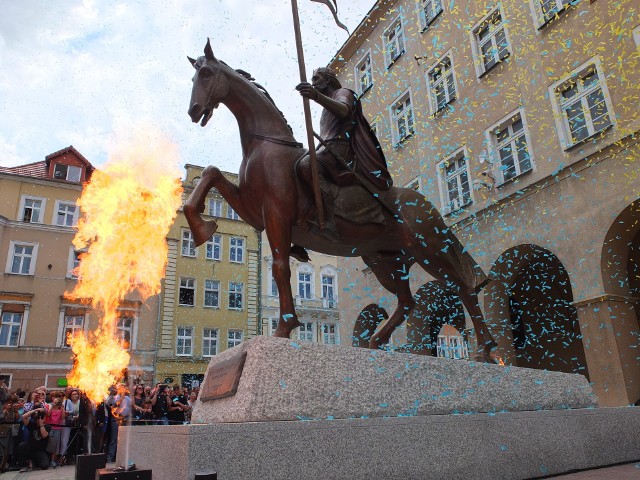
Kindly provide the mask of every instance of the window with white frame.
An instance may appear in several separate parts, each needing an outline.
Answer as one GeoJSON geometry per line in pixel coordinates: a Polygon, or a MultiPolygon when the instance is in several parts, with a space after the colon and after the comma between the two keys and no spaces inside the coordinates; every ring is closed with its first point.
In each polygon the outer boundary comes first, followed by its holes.
{"type": "Polygon", "coordinates": [[[441,195],[443,207],[443,213],[448,213],[456,211],[472,202],[471,191],[469,181],[469,174],[468,165],[463,149],[439,164],[439,180],[441,188],[441,195]]]}
{"type": "Polygon", "coordinates": [[[191,257],[196,257],[196,249],[194,239],[191,231],[187,229],[182,229],[182,241],[181,250],[182,256],[191,257]]]}
{"type": "Polygon", "coordinates": [[[10,241],[9,254],[7,261],[6,273],[9,273],[21,275],[33,275],[35,272],[35,267],[38,249],[38,244],[22,242],[10,241]]]}
{"type": "Polygon", "coordinates": [[[70,247],[67,268],[67,278],[78,279],[77,270],[80,264],[80,256],[85,252],[70,247]]]}
{"type": "Polygon", "coordinates": [[[338,338],[336,325],[333,323],[324,323],[322,327],[323,329],[323,343],[330,345],[335,345],[339,343],[338,338]]]}
{"type": "Polygon", "coordinates": [[[303,342],[314,342],[314,322],[306,322],[302,321],[298,331],[298,339],[303,342]]]}
{"type": "Polygon", "coordinates": [[[17,347],[19,343],[20,334],[23,315],[22,313],[12,312],[3,312],[1,317],[0,330],[0,347],[17,347]]]}
{"type": "Polygon", "coordinates": [[[129,315],[120,315],[116,320],[116,338],[123,348],[128,349],[132,349],[132,341],[133,327],[134,317],[129,315]]]}
{"type": "Polygon", "coordinates": [[[474,40],[474,51],[478,58],[476,63],[478,76],[480,76],[487,72],[510,55],[509,47],[501,12],[499,6],[491,12],[473,29],[472,33],[474,40]]]}
{"type": "Polygon", "coordinates": [[[450,55],[446,55],[432,68],[427,72],[429,84],[430,98],[432,110],[434,114],[439,112],[456,99],[456,90],[453,67],[450,55]]]}
{"type": "Polygon", "coordinates": [[[202,353],[203,357],[212,357],[218,353],[218,336],[219,332],[218,329],[211,329],[205,328],[203,331],[203,340],[202,353]]]}
{"type": "Polygon", "coordinates": [[[180,277],[179,298],[179,305],[184,306],[195,306],[195,279],[188,277],[180,277]]]}
{"type": "Polygon", "coordinates": [[[501,184],[514,178],[532,169],[532,161],[530,153],[530,148],[525,130],[521,110],[512,115],[506,120],[501,122],[490,130],[491,143],[497,153],[496,157],[500,160],[497,170],[497,183],[501,184]]]}
{"type": "Polygon", "coordinates": [[[230,306],[227,308],[234,310],[241,310],[243,307],[243,283],[237,282],[229,282],[228,305],[230,306]]]}
{"type": "Polygon", "coordinates": [[[193,327],[187,326],[177,326],[176,347],[176,356],[192,356],[193,334],[193,327]]]}
{"type": "Polygon", "coordinates": [[[272,319],[268,319],[269,323],[269,335],[272,336],[274,335],[276,330],[277,330],[279,320],[276,318],[270,318],[272,319]]]}
{"type": "Polygon", "coordinates": [[[278,290],[276,281],[274,276],[273,275],[273,270],[271,266],[270,271],[270,290],[269,295],[273,297],[278,297],[278,290]]]}
{"type": "Polygon", "coordinates": [[[371,60],[371,54],[369,51],[355,67],[355,71],[357,82],[357,91],[358,95],[361,95],[368,91],[373,85],[372,67],[371,60]]]}
{"type": "Polygon", "coordinates": [[[228,204],[227,207],[227,218],[233,220],[240,220],[240,218],[237,212],[228,204]]]}
{"type": "Polygon", "coordinates": [[[579,0],[533,0],[537,17],[538,28],[542,28],[553,20],[555,19],[571,5],[575,4],[579,0]]]}
{"type": "Polygon", "coordinates": [[[65,314],[64,319],[64,326],[62,344],[65,347],[70,347],[70,339],[74,337],[77,334],[83,331],[84,327],[85,317],[84,315],[69,315],[65,314]]]}
{"type": "Polygon", "coordinates": [[[219,308],[220,286],[220,282],[216,280],[205,279],[204,284],[204,307],[213,308],[219,308]]]}
{"type": "Polygon", "coordinates": [[[335,275],[322,274],[322,292],[323,306],[326,308],[336,308],[335,285],[335,275]]]}
{"type": "Polygon", "coordinates": [[[65,180],[78,183],[81,181],[82,169],[81,167],[69,165],[61,164],[55,164],[54,169],[53,175],[55,179],[61,180],[65,180]]]}
{"type": "Polygon", "coordinates": [[[231,237],[229,241],[229,258],[230,262],[237,263],[244,263],[245,240],[240,237],[231,237]]]}
{"type": "Polygon", "coordinates": [[[243,339],[243,331],[241,330],[230,329],[229,331],[228,329],[228,339],[227,348],[231,348],[237,346],[241,344],[243,339]]]}
{"type": "Polygon", "coordinates": [[[414,118],[410,93],[406,92],[391,108],[391,112],[394,128],[395,143],[399,144],[414,134],[414,118]]]}
{"type": "Polygon", "coordinates": [[[77,222],[77,207],[75,203],[56,201],[56,209],[54,221],[55,224],[61,226],[74,226],[77,222]]]}
{"type": "Polygon", "coordinates": [[[221,260],[222,246],[222,239],[221,235],[214,235],[205,243],[205,253],[206,259],[211,260],[221,260]]]}
{"type": "Polygon", "coordinates": [[[313,298],[313,270],[309,267],[305,265],[299,267],[298,272],[298,296],[302,299],[309,300],[313,298]]]}
{"type": "Polygon", "coordinates": [[[209,216],[218,217],[222,217],[222,213],[223,201],[220,199],[213,198],[209,199],[209,208],[208,212],[209,216]]]}
{"type": "Polygon", "coordinates": [[[604,76],[599,67],[599,62],[590,63],[582,66],[568,79],[563,80],[558,84],[552,86],[555,99],[561,114],[562,125],[561,132],[568,148],[585,140],[606,129],[612,125],[612,118],[604,76]]]}
{"type": "Polygon", "coordinates": [[[392,23],[390,27],[386,29],[383,35],[384,48],[386,67],[390,68],[395,62],[405,51],[405,47],[404,34],[402,26],[402,19],[399,17],[392,23]]]}
{"type": "Polygon", "coordinates": [[[44,209],[46,200],[41,198],[27,196],[23,196],[21,202],[22,204],[20,221],[27,223],[42,223],[43,221],[44,209]]]}
{"type": "Polygon", "coordinates": [[[420,9],[420,13],[421,25],[423,30],[427,29],[429,26],[442,11],[443,11],[442,2],[441,0],[421,0],[420,9]]]}

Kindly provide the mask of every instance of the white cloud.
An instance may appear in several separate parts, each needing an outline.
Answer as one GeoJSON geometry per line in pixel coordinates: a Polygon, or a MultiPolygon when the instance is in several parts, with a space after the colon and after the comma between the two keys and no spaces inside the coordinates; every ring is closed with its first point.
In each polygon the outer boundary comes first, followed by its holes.
{"type": "MultiPolygon", "coordinates": [[[[299,140],[305,140],[301,101],[294,89],[298,79],[290,2],[273,1],[249,2],[238,0],[152,2],[148,0],[115,3],[104,0],[52,2],[41,0],[27,0],[22,2],[4,2],[0,25],[0,106],[4,114],[0,117],[0,165],[6,166],[42,160],[46,155],[72,144],[95,165],[101,165],[108,157],[108,137],[121,126],[147,122],[155,125],[178,145],[182,163],[215,164],[224,170],[237,171],[241,156],[236,123],[230,113],[220,107],[206,129],[191,123],[187,113],[193,70],[185,56],[201,56],[206,40],[210,36],[215,55],[234,67],[246,69],[268,90],[292,126],[299,140]]],[[[313,67],[326,64],[346,39],[346,32],[336,27],[327,8],[321,4],[300,0],[299,4],[308,77],[313,67]]],[[[341,1],[342,19],[353,30],[375,2],[370,0],[341,1]]]]}

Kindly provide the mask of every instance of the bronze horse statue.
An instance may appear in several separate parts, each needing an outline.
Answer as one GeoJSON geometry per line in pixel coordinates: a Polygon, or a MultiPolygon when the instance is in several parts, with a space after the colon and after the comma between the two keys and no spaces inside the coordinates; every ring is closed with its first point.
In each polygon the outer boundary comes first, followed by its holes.
{"type": "Polygon", "coordinates": [[[237,71],[215,58],[208,39],[203,55],[196,60],[189,58],[195,69],[189,115],[193,122],[205,126],[220,103],[224,104],[237,119],[243,156],[237,186],[225,178],[218,168],[210,166],[204,169],[201,179],[183,207],[197,246],[206,242],[217,229],[216,221],[205,221],[200,215],[204,210],[204,202],[209,190],[215,187],[243,220],[259,231],[265,230],[273,256],[273,274],[279,293],[280,318],[274,336],[288,338],[293,329],[301,325],[296,315],[290,281],[290,256],[292,243],[325,254],[347,257],[360,256],[375,275],[382,286],[397,297],[397,307],[383,325],[371,336],[369,348],[378,348],[388,342],[392,332],[408,318],[415,306],[409,283],[409,269],[415,263],[457,293],[472,320],[480,347],[476,355],[477,360],[495,362],[489,353],[496,345],[484,322],[477,295],[488,279],[451,231],[435,207],[414,189],[392,187],[386,192],[384,202],[392,208],[382,209],[383,222],[365,223],[335,213],[335,231],[329,232],[310,227],[309,211],[314,211],[313,196],[299,179],[294,165],[307,151],[298,143],[284,117],[264,89],[255,83],[247,72],[237,71]]]}

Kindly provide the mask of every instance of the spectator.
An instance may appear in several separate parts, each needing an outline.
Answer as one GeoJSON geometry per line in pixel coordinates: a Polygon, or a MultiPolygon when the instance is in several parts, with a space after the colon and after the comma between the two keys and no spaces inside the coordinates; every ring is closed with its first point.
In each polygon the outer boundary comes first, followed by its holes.
{"type": "Polygon", "coordinates": [[[146,413],[148,413],[145,408],[146,397],[145,394],[145,388],[143,384],[139,384],[134,387],[133,410],[134,425],[140,425],[144,424],[144,418],[146,413]]]}
{"type": "Polygon", "coordinates": [[[79,416],[80,403],[78,390],[73,388],[68,391],[68,397],[63,402],[63,406],[66,413],[65,424],[61,432],[60,450],[61,455],[65,456],[66,463],[70,463],[74,456],[76,448],[76,438],[79,416]]]}
{"type": "Polygon", "coordinates": [[[171,400],[171,404],[168,409],[168,418],[170,424],[184,424],[186,420],[185,413],[189,408],[187,397],[182,393],[182,390],[179,385],[174,385],[171,400]]]}
{"type": "Polygon", "coordinates": [[[194,390],[192,390],[189,395],[188,400],[189,407],[188,411],[185,412],[186,421],[190,423],[192,415],[193,409],[197,400],[197,392],[194,390]]]}
{"type": "Polygon", "coordinates": [[[64,395],[62,392],[51,392],[51,398],[52,402],[45,418],[45,424],[51,427],[49,434],[47,450],[51,455],[50,462],[50,467],[56,467],[59,456],[63,453],[60,449],[61,445],[60,443],[61,434],[65,419],[66,413],[62,404],[64,395]]]}
{"type": "Polygon", "coordinates": [[[95,453],[103,453],[105,450],[105,441],[107,440],[109,432],[109,426],[111,415],[110,408],[106,404],[106,400],[104,400],[97,405],[95,413],[96,432],[95,433],[95,453]]]}
{"type": "Polygon", "coordinates": [[[132,413],[132,402],[130,397],[128,388],[123,384],[119,384],[116,394],[111,402],[111,411],[113,416],[111,420],[111,429],[108,452],[107,453],[107,462],[110,463],[116,461],[118,430],[120,425],[126,425],[129,420],[132,413]]]}
{"type": "Polygon", "coordinates": [[[4,417],[3,422],[5,422],[8,436],[7,447],[8,465],[10,469],[16,467],[18,463],[17,454],[18,445],[22,442],[21,432],[22,426],[22,415],[24,402],[14,394],[12,394],[7,399],[4,405],[3,411],[4,417]]]}
{"type": "Polygon", "coordinates": [[[44,470],[49,468],[50,463],[47,448],[49,434],[51,427],[45,424],[45,418],[48,410],[42,406],[31,410],[25,413],[22,420],[28,431],[28,440],[21,443],[18,447],[18,460],[21,467],[20,473],[27,471],[28,460],[32,462],[33,466],[44,470]]]}
{"type": "Polygon", "coordinates": [[[153,413],[156,424],[167,425],[169,424],[168,418],[169,406],[171,401],[169,397],[169,393],[167,385],[159,383],[156,386],[152,392],[151,400],[153,413]]]}
{"type": "Polygon", "coordinates": [[[7,383],[7,377],[4,375],[0,375],[0,420],[2,420],[4,416],[4,404],[7,400],[10,394],[7,383]]]}

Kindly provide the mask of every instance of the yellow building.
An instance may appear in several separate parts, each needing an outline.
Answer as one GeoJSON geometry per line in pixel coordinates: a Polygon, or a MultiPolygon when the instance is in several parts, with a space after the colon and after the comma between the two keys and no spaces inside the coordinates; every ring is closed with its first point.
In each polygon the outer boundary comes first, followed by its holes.
{"type": "MultiPolygon", "coordinates": [[[[197,386],[203,379],[206,368],[212,356],[258,334],[260,260],[260,233],[244,222],[224,199],[214,189],[206,199],[205,218],[215,219],[218,224],[218,229],[211,239],[200,247],[195,247],[184,213],[180,210],[167,238],[169,253],[167,270],[162,295],[161,316],[158,325],[158,348],[155,379],[165,383],[197,386]]],[[[183,185],[185,201],[201,177],[203,167],[187,164],[183,185]]],[[[237,184],[237,175],[224,172],[225,177],[237,184]]]]}
{"type": "MultiPolygon", "coordinates": [[[[591,380],[601,405],[624,405],[640,400],[640,358],[638,351],[640,304],[640,144],[640,10],[636,1],[505,0],[498,2],[423,0],[379,0],[330,63],[345,86],[353,89],[362,97],[363,107],[382,144],[396,185],[419,189],[439,209],[469,251],[493,280],[480,294],[488,324],[499,343],[498,353],[509,365],[583,373],[591,380]]],[[[412,270],[412,284],[419,307],[393,341],[423,353],[436,354],[438,333],[444,324],[452,324],[473,343],[473,335],[458,298],[416,268],[412,270]]],[[[340,295],[344,322],[349,321],[356,340],[396,307],[394,298],[382,289],[362,261],[345,261],[341,284],[354,286],[340,295]]]]}
{"type": "MultiPolygon", "coordinates": [[[[90,162],[71,146],[46,156],[45,160],[12,168],[0,167],[0,251],[3,274],[0,279],[0,372],[10,376],[10,389],[23,388],[29,390],[41,385],[53,388],[65,385],[65,378],[72,366],[72,354],[67,341],[68,335],[79,330],[88,331],[97,327],[99,320],[87,303],[70,301],[64,297],[64,293],[73,290],[77,281],[72,272],[78,260],[78,253],[72,245],[76,224],[81,213],[76,204],[82,190],[82,183],[89,180],[94,169],[90,162]]],[[[151,297],[144,307],[139,299],[132,295],[120,308],[117,331],[130,350],[131,356],[130,372],[133,377],[148,381],[152,378],[154,355],[155,327],[158,309],[158,297],[151,297]]]]}
{"type": "MultiPolygon", "coordinates": [[[[340,344],[343,337],[350,344],[351,331],[341,331],[338,292],[338,266],[336,257],[309,251],[310,261],[302,263],[290,257],[291,284],[298,320],[303,324],[291,334],[291,338],[303,341],[331,344],[340,344]]],[[[272,335],[275,331],[280,313],[278,291],[272,273],[273,257],[265,234],[262,233],[262,285],[261,318],[263,335],[272,335]]]]}

